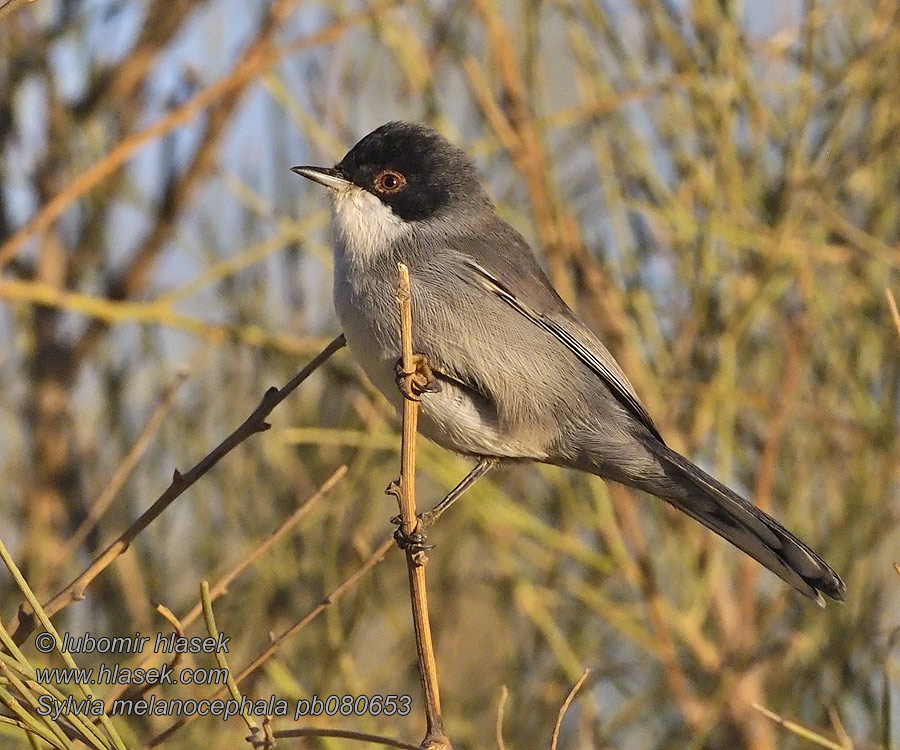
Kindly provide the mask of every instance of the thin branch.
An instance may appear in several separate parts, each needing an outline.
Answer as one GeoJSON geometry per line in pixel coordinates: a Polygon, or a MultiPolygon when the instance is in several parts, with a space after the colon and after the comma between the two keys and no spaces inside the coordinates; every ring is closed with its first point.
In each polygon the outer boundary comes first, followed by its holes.
{"type": "Polygon", "coordinates": [[[846,748],[831,741],[820,734],[802,725],[784,718],[757,703],[751,703],[752,707],[760,713],[780,726],[793,733],[821,747],[831,750],[846,750],[846,748]]]}
{"type": "Polygon", "coordinates": [[[507,687],[504,684],[501,688],[501,695],[498,703],[497,714],[495,729],[495,735],[498,747],[498,750],[506,750],[505,742],[503,736],[503,724],[505,713],[505,708],[509,695],[507,687]]]}
{"type": "MultiPolygon", "coordinates": [[[[330,605],[337,601],[382,560],[394,544],[393,538],[388,536],[376,549],[355,571],[324,598],[321,602],[290,628],[271,640],[271,644],[234,678],[237,683],[241,682],[274,655],[283,643],[303,629],[323,612],[330,605]]],[[[200,713],[192,713],[181,718],[146,743],[145,748],[152,748],[161,744],[182,728],[200,717],[200,713]]],[[[211,700],[224,695],[226,689],[224,687],[207,697],[211,700]]]]}
{"type": "Polygon", "coordinates": [[[1,278],[0,283],[0,298],[45,307],[53,307],[87,316],[104,324],[131,323],[162,326],[184,331],[215,344],[233,341],[250,346],[272,350],[291,355],[308,356],[315,343],[306,339],[288,335],[272,333],[257,325],[224,325],[209,322],[176,312],[162,301],[145,302],[123,301],[65,290],[47,283],[1,278]]]}
{"type": "MultiPolygon", "coordinates": [[[[291,530],[295,526],[347,475],[347,465],[342,465],[308,498],[275,530],[269,536],[232,566],[211,588],[210,595],[212,603],[226,592],[231,584],[236,579],[291,530]]],[[[168,608],[161,604],[157,604],[157,611],[172,624],[179,635],[184,635],[184,631],[198,618],[202,611],[202,602],[198,601],[190,611],[179,619],[168,608]]],[[[126,684],[117,684],[106,696],[107,703],[111,702],[127,691],[131,694],[126,684]]],[[[158,660],[159,654],[150,650],[138,665],[138,668],[146,668],[158,660]]]]}
{"type": "MultiPolygon", "coordinates": [[[[208,581],[204,580],[201,583],[200,595],[207,632],[211,638],[218,639],[219,633],[213,612],[208,581]]],[[[216,648],[215,655],[217,663],[227,676],[226,685],[231,697],[241,706],[243,697],[239,689],[227,662],[224,651],[216,648]]],[[[255,738],[262,736],[262,731],[252,715],[246,714],[241,710],[240,714],[250,731],[251,741],[255,745],[255,738]]]]}
{"type": "Polygon", "coordinates": [[[560,729],[562,722],[569,707],[590,673],[590,669],[585,669],[578,681],[573,686],[562,705],[559,711],[555,727],[553,732],[550,750],[557,750],[560,729]]]}
{"type": "MultiPolygon", "coordinates": [[[[224,456],[252,435],[267,430],[271,425],[265,420],[272,410],[328,359],[346,343],[342,333],[335,339],[281,389],[273,387],[267,390],[257,408],[238,428],[188,471],[183,474],[176,469],[171,484],[151,506],[89,565],[87,569],[44,606],[47,616],[51,617],[74,601],[84,599],[85,590],[102,571],[127,550],[134,538],[159,516],[171,503],[208,471],[224,456]]],[[[21,644],[34,629],[34,617],[20,609],[13,635],[17,643],[21,644]]]]}
{"type": "MultiPolygon", "coordinates": [[[[439,689],[427,601],[424,554],[407,547],[406,554],[413,620],[420,675],[422,683],[427,727],[426,735],[421,747],[445,750],[451,750],[450,740],[445,733],[440,703],[439,689]]],[[[397,495],[400,509],[401,529],[407,536],[414,532],[417,525],[415,493],[415,449],[418,415],[418,401],[408,397],[403,398],[401,461],[401,471],[397,495]]],[[[403,369],[406,374],[406,387],[410,390],[415,369],[412,342],[411,292],[408,267],[401,263],[398,267],[399,277],[397,300],[400,310],[400,321],[403,369]]]]}
{"type": "Polygon", "coordinates": [[[900,334],[900,312],[898,309],[897,303],[890,289],[886,289],[885,292],[891,312],[892,317],[899,336],[900,334]]]}

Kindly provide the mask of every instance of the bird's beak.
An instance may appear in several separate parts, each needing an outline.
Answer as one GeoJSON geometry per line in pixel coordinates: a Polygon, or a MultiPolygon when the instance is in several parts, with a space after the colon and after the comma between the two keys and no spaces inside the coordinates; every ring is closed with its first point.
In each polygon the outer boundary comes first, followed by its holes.
{"type": "Polygon", "coordinates": [[[331,189],[338,190],[344,190],[353,184],[342,177],[338,169],[313,166],[297,166],[292,168],[292,171],[304,177],[331,189]]]}

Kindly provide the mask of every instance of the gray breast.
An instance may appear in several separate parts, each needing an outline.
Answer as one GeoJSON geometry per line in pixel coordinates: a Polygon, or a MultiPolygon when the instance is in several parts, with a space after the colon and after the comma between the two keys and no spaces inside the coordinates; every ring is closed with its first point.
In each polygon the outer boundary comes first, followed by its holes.
{"type": "MultiPolygon", "coordinates": [[[[366,264],[365,269],[355,267],[344,258],[336,257],[334,291],[334,304],[350,349],[370,380],[399,411],[402,406],[402,398],[395,382],[395,366],[399,356],[399,319],[395,297],[396,282],[388,269],[395,270],[397,265],[390,259],[366,264]]],[[[546,458],[546,452],[535,446],[546,444],[546,439],[534,440],[534,436],[514,435],[501,428],[493,405],[482,395],[439,375],[443,387],[439,393],[423,394],[420,404],[420,431],[431,440],[451,450],[464,454],[484,456],[546,458]]]]}

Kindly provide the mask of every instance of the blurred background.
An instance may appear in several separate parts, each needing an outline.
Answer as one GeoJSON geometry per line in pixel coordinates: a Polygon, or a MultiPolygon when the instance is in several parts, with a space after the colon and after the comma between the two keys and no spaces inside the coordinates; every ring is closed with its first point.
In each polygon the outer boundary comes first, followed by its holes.
{"type": "MultiPolygon", "coordinates": [[[[848,583],[847,602],[821,610],[716,537],[655,499],[554,467],[518,466],[483,480],[430,534],[429,592],[447,730],[458,749],[494,747],[502,686],[508,689],[502,731],[507,749],[547,747],[560,704],[585,667],[593,670],[562,725],[561,748],[885,748],[900,745],[898,520],[900,321],[892,319],[888,290],[900,295],[900,8],[898,1],[506,0],[361,2],[276,0],[15,0],[0,17],[0,383],[0,536],[42,602],[53,597],[165,490],[176,467],[185,471],[246,418],[269,386],[283,384],[339,331],[332,307],[327,197],[289,170],[294,164],[334,164],[359,138],[389,119],[427,120],[472,154],[503,215],[529,239],[560,293],[615,353],[669,443],[782,520],[827,559],[848,583]],[[753,705],[813,730],[817,740],[780,725],[753,705]]],[[[237,672],[363,566],[390,533],[396,502],[382,491],[399,470],[399,422],[343,350],[272,413],[273,429],[250,438],[164,511],[77,601],[53,618],[59,630],[112,636],[171,630],[157,603],[184,619],[197,601],[200,580],[217,581],[242,560],[250,562],[215,605],[218,627],[232,638],[228,662],[237,672]],[[348,474],[296,523],[290,516],[342,463],[348,474]],[[263,555],[247,559],[279,527],[284,533],[263,555]]],[[[376,732],[418,743],[424,729],[403,555],[391,547],[240,684],[250,697],[409,693],[414,708],[408,717],[318,717],[300,723],[376,732]]],[[[429,507],[465,474],[470,464],[420,440],[419,504],[429,507]]],[[[200,718],[160,742],[161,747],[243,746],[246,727],[237,719],[200,718]]],[[[117,718],[129,747],[140,747],[171,725],[172,717],[117,718]]],[[[0,577],[0,619],[9,626],[23,597],[4,572],[0,577]]],[[[0,746],[28,747],[22,732],[1,726],[0,746]]],[[[288,740],[281,746],[347,747],[347,740],[288,740]]],[[[188,686],[155,691],[159,697],[199,697],[207,691],[188,686]]]]}

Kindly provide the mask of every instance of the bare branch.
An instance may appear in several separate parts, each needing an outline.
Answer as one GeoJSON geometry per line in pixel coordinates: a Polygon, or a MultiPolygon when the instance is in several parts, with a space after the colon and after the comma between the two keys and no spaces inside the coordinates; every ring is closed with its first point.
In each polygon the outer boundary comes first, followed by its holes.
{"type": "MultiPolygon", "coordinates": [[[[444,730],[426,592],[424,553],[407,548],[406,552],[413,620],[426,715],[427,731],[421,747],[450,750],[451,744],[444,730]]],[[[413,532],[417,524],[415,494],[415,446],[418,416],[418,401],[411,398],[404,398],[401,461],[398,497],[400,509],[401,529],[407,536],[413,532]]],[[[400,309],[400,318],[403,370],[407,374],[407,386],[409,390],[415,370],[412,341],[411,293],[408,267],[398,263],[399,279],[397,298],[400,309]]]]}
{"type": "Polygon", "coordinates": [[[562,722],[569,707],[590,673],[590,669],[585,669],[578,681],[573,686],[563,703],[559,711],[555,727],[553,732],[550,750],[557,750],[560,729],[562,722]]]}
{"type": "MultiPolygon", "coordinates": [[[[387,537],[376,549],[356,570],[295,624],[271,641],[270,645],[234,678],[238,684],[255,671],[278,651],[281,645],[299,632],[320,615],[330,605],[337,601],[382,560],[394,543],[393,537],[387,537]]],[[[159,745],[185,726],[200,717],[200,713],[193,713],[179,719],[162,732],[153,737],[144,747],[151,748],[159,745]]],[[[225,694],[227,688],[222,688],[207,698],[211,700],[225,694]]]]}
{"type": "MultiPolygon", "coordinates": [[[[184,474],[176,469],[171,484],[150,507],[91,563],[88,568],[44,606],[47,616],[51,617],[74,601],[84,599],[85,590],[101,572],[126,551],[132,540],[153,521],[178,497],[216,464],[224,456],[253,434],[267,430],[270,426],[265,420],[274,408],[279,404],[334,353],[346,344],[342,333],[281,389],[273,387],[266,391],[259,405],[243,423],[200,461],[184,474]]],[[[21,644],[34,627],[34,618],[20,609],[18,622],[12,633],[17,643],[21,644]]]]}

